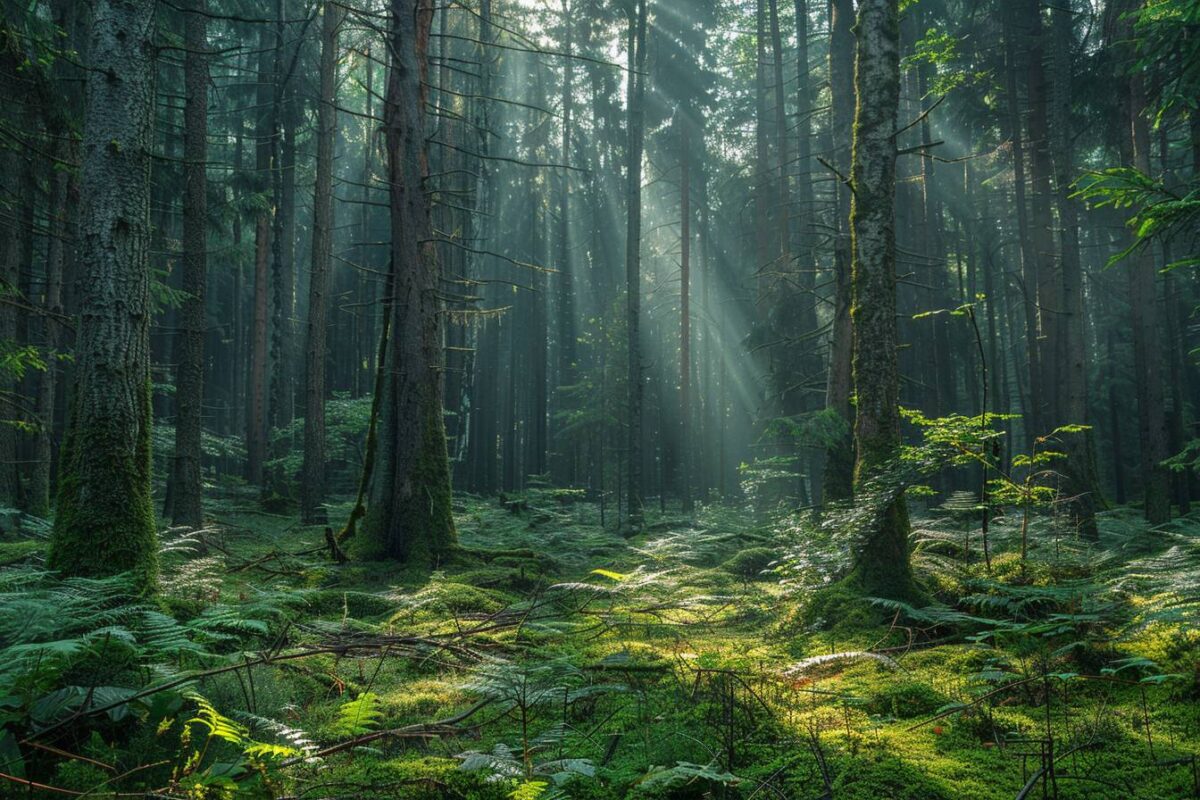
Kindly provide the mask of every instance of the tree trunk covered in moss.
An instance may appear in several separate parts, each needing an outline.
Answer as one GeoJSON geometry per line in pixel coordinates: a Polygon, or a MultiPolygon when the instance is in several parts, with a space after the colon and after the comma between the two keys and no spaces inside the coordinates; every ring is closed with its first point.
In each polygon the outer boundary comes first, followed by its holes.
{"type": "Polygon", "coordinates": [[[456,534],[451,509],[450,476],[442,408],[440,319],[437,292],[438,273],[432,236],[429,202],[422,185],[428,170],[424,123],[426,57],[431,17],[428,7],[417,8],[417,0],[393,0],[391,4],[390,64],[384,114],[391,213],[391,244],[395,275],[390,336],[381,403],[379,451],[368,510],[359,540],[362,555],[434,564],[455,546],[456,534]]]}
{"type": "Polygon", "coordinates": [[[183,289],[187,296],[180,311],[180,327],[176,347],[177,376],[176,381],[176,429],[174,462],[172,466],[171,513],[174,524],[198,528],[203,525],[201,468],[204,359],[204,341],[206,330],[206,245],[207,213],[206,192],[208,67],[206,54],[206,0],[193,0],[192,10],[185,18],[185,89],[183,233],[183,289]]]}
{"type": "Polygon", "coordinates": [[[304,443],[301,494],[301,517],[306,522],[324,521],[323,509],[325,476],[325,422],[327,298],[332,256],[333,232],[332,181],[334,139],[337,125],[335,102],[336,66],[338,32],[343,12],[331,2],[325,2],[323,9],[322,46],[319,71],[320,95],[318,108],[316,174],[313,205],[313,232],[306,345],[304,443]]]}
{"type": "Polygon", "coordinates": [[[100,0],[94,5],[86,99],[81,211],[79,227],[82,274],[80,313],[75,350],[74,395],[61,466],[57,512],[47,565],[71,575],[97,575],[130,571],[143,589],[153,589],[157,573],[157,542],[151,494],[150,324],[149,188],[154,62],[154,0],[115,2],[100,0]]]}
{"type": "Polygon", "coordinates": [[[903,494],[886,482],[886,473],[895,466],[899,444],[895,250],[896,121],[899,97],[899,34],[897,0],[863,0],[858,7],[856,77],[857,98],[852,159],[852,269],[853,377],[857,395],[855,487],[857,497],[877,508],[872,525],[855,548],[854,580],[869,595],[905,598],[913,593],[908,544],[908,516],[903,494]]]}
{"type": "MultiPolygon", "coordinates": [[[[850,190],[839,178],[836,196],[836,214],[837,228],[834,246],[834,298],[826,396],[826,407],[834,412],[844,425],[844,433],[827,449],[823,480],[822,502],[849,500],[853,493],[854,444],[851,433],[853,425],[851,352],[853,335],[850,316],[851,290],[851,261],[849,227],[850,190]]],[[[831,0],[829,71],[832,99],[833,164],[843,176],[849,176],[854,101],[854,35],[852,31],[854,10],[852,0],[831,0]]]]}

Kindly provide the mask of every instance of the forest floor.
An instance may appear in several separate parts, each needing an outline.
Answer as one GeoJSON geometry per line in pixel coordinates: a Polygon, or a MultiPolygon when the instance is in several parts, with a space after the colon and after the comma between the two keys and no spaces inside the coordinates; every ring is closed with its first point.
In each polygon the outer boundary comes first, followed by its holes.
{"type": "MultiPolygon", "coordinates": [[[[164,611],[192,642],[143,673],[143,684],[193,674],[185,701],[210,703],[181,726],[185,711],[148,705],[83,729],[55,746],[81,756],[60,761],[48,784],[96,798],[111,790],[190,783],[221,794],[302,798],[701,798],[883,799],[1176,798],[1200,796],[1199,636],[1184,619],[1153,616],[1194,598],[1148,590],[1164,560],[1195,587],[1197,522],[1184,520],[1148,533],[1129,509],[1107,512],[1102,522],[1104,550],[1045,540],[1022,571],[1014,552],[994,553],[991,567],[956,559],[954,528],[930,526],[917,567],[944,605],[924,610],[862,606],[823,620],[810,596],[769,569],[789,552],[786,526],[764,524],[743,509],[705,505],[692,516],[652,514],[644,534],[627,540],[600,525],[598,508],[559,491],[535,490],[508,500],[456,498],[461,552],[431,575],[379,563],[332,564],[323,556],[323,529],[262,513],[234,497],[211,505],[215,526],[202,537],[174,539],[164,556],[164,611]],[[142,771],[118,781],[94,763],[142,771]],[[1036,779],[1052,760],[1054,775],[1036,779]]],[[[41,544],[7,536],[0,551],[5,571],[26,569],[41,544]]],[[[1014,525],[997,525],[995,548],[1012,549],[1014,525]]],[[[55,721],[44,708],[34,730],[55,721]]]]}

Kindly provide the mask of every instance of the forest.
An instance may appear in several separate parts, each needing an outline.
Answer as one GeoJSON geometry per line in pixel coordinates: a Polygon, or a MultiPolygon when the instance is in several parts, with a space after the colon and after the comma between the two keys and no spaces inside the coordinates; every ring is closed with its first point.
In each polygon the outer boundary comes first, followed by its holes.
{"type": "Polygon", "coordinates": [[[1200,797],[1200,0],[0,0],[0,798],[246,800],[1165,800],[1200,797]]]}

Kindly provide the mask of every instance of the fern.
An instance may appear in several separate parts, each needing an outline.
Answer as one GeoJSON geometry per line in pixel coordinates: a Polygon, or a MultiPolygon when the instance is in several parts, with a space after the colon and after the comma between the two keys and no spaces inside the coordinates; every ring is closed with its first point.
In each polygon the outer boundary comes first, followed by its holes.
{"type": "Polygon", "coordinates": [[[333,734],[340,737],[351,737],[363,735],[376,729],[382,719],[381,701],[378,696],[370,692],[364,692],[355,699],[345,703],[339,708],[337,719],[332,727],[333,734]]]}
{"type": "Polygon", "coordinates": [[[186,725],[198,725],[207,730],[207,736],[239,746],[246,744],[248,740],[248,729],[243,725],[223,715],[205,698],[197,694],[190,694],[189,699],[197,705],[196,715],[186,721],[186,725]]]}

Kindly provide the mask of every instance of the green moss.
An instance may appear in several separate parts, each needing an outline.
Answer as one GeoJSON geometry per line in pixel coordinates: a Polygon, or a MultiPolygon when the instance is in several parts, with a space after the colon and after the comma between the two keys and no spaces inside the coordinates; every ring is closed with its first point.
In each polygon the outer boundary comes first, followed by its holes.
{"type": "Polygon", "coordinates": [[[806,627],[821,630],[827,630],[842,636],[851,635],[874,629],[883,622],[883,612],[866,600],[860,587],[853,582],[845,580],[815,591],[798,610],[796,621],[806,627]]]}
{"type": "Polygon", "coordinates": [[[27,540],[11,542],[0,542],[0,566],[7,566],[24,560],[43,550],[41,542],[27,540]]]}
{"type": "Polygon", "coordinates": [[[134,447],[130,448],[128,428],[115,419],[81,419],[76,398],[67,435],[64,439],[60,469],[57,510],[46,565],[67,575],[98,577],[128,572],[142,591],[151,592],[156,588],[158,571],[158,542],[151,490],[150,384],[147,380],[139,403],[140,423],[134,447]]]}
{"type": "Polygon", "coordinates": [[[947,698],[925,683],[911,680],[903,680],[894,682],[884,682],[868,694],[864,708],[868,713],[904,719],[931,714],[949,701],[947,698]]]}
{"type": "Polygon", "coordinates": [[[308,611],[315,615],[345,615],[352,618],[365,619],[380,617],[394,611],[397,603],[380,595],[367,592],[326,589],[314,593],[309,601],[308,611]]]}
{"type": "MultiPolygon", "coordinates": [[[[435,394],[429,393],[423,400],[424,418],[413,466],[405,480],[413,488],[406,496],[388,497],[385,503],[372,503],[366,512],[361,533],[353,539],[353,552],[357,557],[371,559],[391,559],[437,567],[452,554],[457,544],[457,535],[452,508],[450,475],[442,411],[435,394]]],[[[386,472],[378,477],[387,480],[386,472]]]]}
{"type": "Polygon", "coordinates": [[[759,580],[768,579],[772,576],[763,574],[777,558],[776,552],[770,548],[762,547],[752,547],[740,551],[723,563],[721,569],[743,580],[759,580]]]}
{"type": "Polygon", "coordinates": [[[904,499],[901,495],[880,514],[875,529],[865,534],[854,555],[854,566],[846,580],[848,584],[857,588],[864,596],[885,598],[904,601],[917,605],[923,605],[927,599],[915,580],[912,571],[908,539],[910,528],[908,512],[904,499]]]}
{"type": "Polygon", "coordinates": [[[951,800],[955,795],[950,786],[943,786],[906,761],[891,755],[886,755],[878,758],[858,760],[834,781],[834,796],[844,800],[951,800]]]}

